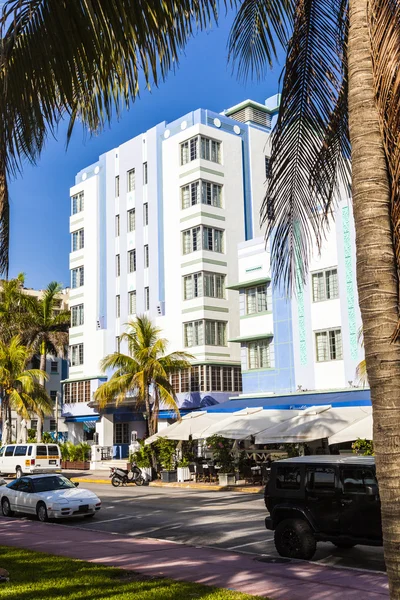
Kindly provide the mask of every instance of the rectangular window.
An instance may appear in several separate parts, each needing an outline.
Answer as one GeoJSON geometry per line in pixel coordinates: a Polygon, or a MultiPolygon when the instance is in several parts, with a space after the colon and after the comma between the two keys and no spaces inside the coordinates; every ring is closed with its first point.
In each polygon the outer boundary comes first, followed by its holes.
{"type": "Polygon", "coordinates": [[[52,400],[53,404],[55,404],[57,399],[57,390],[51,390],[50,393],[50,399],[52,400]]]}
{"type": "Polygon", "coordinates": [[[269,283],[267,283],[262,285],[245,289],[246,307],[246,314],[253,314],[261,312],[264,312],[268,310],[268,301],[269,283]]]}
{"type": "Polygon", "coordinates": [[[181,165],[184,165],[200,157],[203,159],[217,163],[221,163],[221,142],[202,136],[197,136],[183,142],[180,146],[180,155],[181,165]],[[199,145],[200,147],[200,155],[199,152],[199,145]]]}
{"type": "Polygon", "coordinates": [[[306,477],[307,485],[307,489],[311,491],[335,491],[335,472],[333,468],[307,468],[307,479],[306,477]]]}
{"type": "Polygon", "coordinates": [[[50,430],[51,432],[56,431],[56,420],[54,419],[50,419],[50,430]]]}
{"type": "Polygon", "coordinates": [[[51,361],[50,364],[50,373],[54,374],[58,373],[58,361],[51,361]]]}
{"type": "Polygon", "coordinates": [[[144,203],[143,206],[143,222],[144,226],[148,225],[148,203],[144,203]]]}
{"type": "Polygon", "coordinates": [[[150,287],[145,287],[144,292],[144,301],[145,311],[148,311],[150,307],[149,288],[150,287]]]}
{"type": "Polygon", "coordinates": [[[135,189],[135,169],[132,169],[127,172],[127,191],[130,192],[134,191],[135,189]]]}
{"type": "Polygon", "coordinates": [[[272,339],[266,339],[264,340],[258,340],[254,342],[248,343],[248,368],[251,369],[272,368],[272,339]]]}
{"type": "Polygon", "coordinates": [[[115,216],[115,236],[118,237],[120,236],[120,216],[119,214],[115,216]]]}
{"type": "Polygon", "coordinates": [[[326,300],[335,299],[339,297],[337,268],[334,268],[312,274],[312,286],[313,302],[325,301],[326,300]]]}
{"type": "Polygon", "coordinates": [[[131,316],[132,315],[136,314],[136,290],[128,292],[128,312],[131,316]]]}
{"type": "Polygon", "coordinates": [[[120,180],[119,175],[115,177],[115,197],[119,197],[120,193],[120,180]]]}
{"type": "Polygon", "coordinates": [[[203,236],[203,249],[206,250],[222,253],[223,251],[223,232],[222,230],[211,228],[213,227],[202,226],[203,236]]]}
{"type": "Polygon", "coordinates": [[[199,321],[190,322],[184,324],[184,343],[185,347],[189,347],[201,345],[226,346],[226,327],[227,323],[222,321],[201,320],[199,321]]]}
{"type": "Polygon", "coordinates": [[[31,419],[31,428],[35,430],[36,432],[37,430],[37,423],[38,423],[37,419],[31,419]]]}
{"type": "Polygon", "coordinates": [[[26,454],[28,446],[26,445],[22,446],[16,446],[14,456],[26,456],[26,454]]]}
{"type": "Polygon", "coordinates": [[[78,305],[74,306],[71,307],[71,327],[80,326],[84,324],[84,307],[83,303],[78,305]]]}
{"type": "Polygon", "coordinates": [[[84,192],[80,192],[79,194],[73,196],[72,199],[72,215],[74,215],[84,210],[84,192]]]}
{"type": "Polygon", "coordinates": [[[148,182],[148,167],[147,162],[144,162],[143,165],[143,183],[145,186],[148,182]]]}
{"type": "Polygon", "coordinates": [[[268,179],[271,177],[270,161],[270,157],[265,156],[265,178],[268,179]]]}
{"type": "Polygon", "coordinates": [[[84,230],[83,228],[79,230],[72,233],[72,252],[79,250],[84,248],[84,230]]]}
{"type": "Polygon", "coordinates": [[[127,212],[127,216],[128,232],[132,232],[135,231],[135,209],[132,209],[127,212]]]}
{"type": "Polygon", "coordinates": [[[149,246],[146,244],[144,247],[144,268],[148,268],[149,266],[149,246]]]}
{"type": "Polygon", "coordinates": [[[185,276],[184,277],[183,285],[184,289],[184,299],[187,300],[203,296],[223,299],[225,296],[225,275],[221,274],[206,272],[200,272],[185,276]]]}
{"type": "Polygon", "coordinates": [[[130,443],[129,436],[129,423],[116,423],[115,426],[115,444],[119,445],[124,444],[128,444],[130,443]]]}
{"type": "Polygon", "coordinates": [[[71,287],[74,289],[84,285],[84,267],[82,266],[71,270],[71,287]]]}
{"type": "Polygon", "coordinates": [[[316,349],[316,358],[317,362],[321,362],[333,360],[340,360],[343,358],[342,353],[342,342],[341,329],[334,329],[315,333],[316,349]]]}
{"type": "Polygon", "coordinates": [[[201,228],[202,227],[198,226],[191,229],[182,232],[183,250],[183,254],[187,254],[201,249],[201,228]]]}
{"type": "Polygon", "coordinates": [[[275,484],[277,489],[298,490],[300,489],[301,482],[300,467],[278,467],[276,473],[276,477],[275,484]]]}
{"type": "Polygon", "coordinates": [[[120,337],[118,336],[116,336],[115,341],[115,351],[119,353],[120,351],[120,337]]]}
{"type": "Polygon", "coordinates": [[[131,273],[136,271],[136,249],[135,249],[128,251],[128,273],[131,273]]]}
{"type": "Polygon", "coordinates": [[[84,358],[84,351],[83,344],[76,344],[78,345],[74,345],[70,346],[70,354],[71,366],[78,366],[83,364],[84,358]]]}
{"type": "Polygon", "coordinates": [[[201,249],[201,243],[204,250],[207,250],[221,253],[224,251],[223,236],[224,232],[221,230],[205,226],[198,226],[182,232],[182,250],[184,255],[201,249]]]}
{"type": "Polygon", "coordinates": [[[116,295],[116,317],[119,318],[120,316],[120,295],[116,295]]]}
{"type": "Polygon", "coordinates": [[[118,253],[116,256],[116,277],[119,277],[120,275],[120,256],[118,253]]]}
{"type": "Polygon", "coordinates": [[[202,136],[201,137],[201,158],[207,160],[217,163],[221,163],[220,151],[221,147],[221,143],[215,140],[202,136]]]}
{"type": "Polygon", "coordinates": [[[214,183],[200,180],[191,183],[181,188],[181,203],[182,209],[185,209],[200,203],[221,208],[222,206],[222,186],[214,183]]]}

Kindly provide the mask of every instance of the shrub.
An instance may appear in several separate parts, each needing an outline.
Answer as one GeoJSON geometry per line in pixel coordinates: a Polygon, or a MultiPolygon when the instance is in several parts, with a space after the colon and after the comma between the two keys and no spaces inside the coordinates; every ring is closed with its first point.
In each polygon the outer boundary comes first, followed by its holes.
{"type": "Polygon", "coordinates": [[[374,450],[373,441],[369,440],[363,439],[358,438],[352,445],[353,452],[359,455],[369,456],[373,456],[374,454],[374,450]]]}
{"type": "Polygon", "coordinates": [[[221,436],[215,435],[210,437],[206,441],[207,447],[212,451],[213,457],[216,462],[220,467],[220,473],[230,473],[234,470],[233,459],[231,453],[231,441],[221,436]]]}
{"type": "Polygon", "coordinates": [[[37,437],[37,433],[36,429],[28,428],[27,432],[28,436],[27,438],[27,442],[32,443],[36,443],[37,440],[36,435],[37,437]]]}
{"type": "Polygon", "coordinates": [[[51,434],[52,433],[47,432],[43,432],[42,438],[42,442],[45,443],[54,443],[54,440],[51,434]]]}
{"type": "Polygon", "coordinates": [[[168,470],[173,470],[175,466],[176,459],[175,455],[176,451],[177,442],[166,438],[161,437],[152,445],[156,446],[158,458],[163,469],[168,470]]]}
{"type": "Polygon", "coordinates": [[[130,455],[129,459],[131,463],[135,462],[139,468],[148,468],[152,466],[151,457],[152,452],[150,445],[145,445],[144,441],[140,440],[139,442],[141,446],[140,450],[130,455]]]}

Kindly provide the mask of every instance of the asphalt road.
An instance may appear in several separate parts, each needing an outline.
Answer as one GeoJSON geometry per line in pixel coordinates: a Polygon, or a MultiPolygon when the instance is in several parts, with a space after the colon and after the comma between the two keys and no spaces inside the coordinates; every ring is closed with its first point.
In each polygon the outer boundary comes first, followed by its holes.
{"type": "MultiPolygon", "coordinates": [[[[71,527],[80,527],[132,536],[149,537],[202,546],[208,546],[258,555],[260,560],[267,562],[281,560],[275,550],[272,532],[266,530],[263,523],[266,513],[262,496],[257,494],[247,494],[235,492],[211,492],[172,488],[139,487],[131,486],[116,489],[106,485],[82,483],[81,486],[92,490],[102,499],[102,510],[91,520],[82,519],[65,520],[64,524],[71,527]]],[[[313,562],[342,567],[381,571],[385,570],[382,548],[360,546],[346,550],[340,550],[330,543],[319,543],[316,555],[313,562]]]]}

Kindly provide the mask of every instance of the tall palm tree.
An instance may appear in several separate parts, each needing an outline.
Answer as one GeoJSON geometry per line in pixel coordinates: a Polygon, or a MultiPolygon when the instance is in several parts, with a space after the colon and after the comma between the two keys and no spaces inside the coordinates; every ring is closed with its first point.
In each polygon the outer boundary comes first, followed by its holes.
{"type": "Polygon", "coordinates": [[[400,110],[400,79],[398,75],[400,60],[400,0],[244,0],[238,12],[230,39],[230,56],[238,62],[240,74],[253,73],[262,77],[266,65],[277,55],[273,40],[279,39],[287,50],[280,109],[277,124],[272,137],[271,172],[262,211],[267,237],[272,235],[271,256],[275,280],[293,291],[305,281],[311,248],[320,242],[341,184],[346,185],[350,179],[350,157],[356,242],[358,296],[363,323],[365,357],[373,407],[374,443],[382,509],[384,548],[391,598],[400,598],[400,461],[400,284],[400,110]]]}
{"type": "Polygon", "coordinates": [[[111,369],[115,371],[109,380],[103,384],[96,390],[94,397],[101,409],[111,402],[120,403],[134,398],[137,407],[144,408],[147,419],[147,434],[152,435],[156,432],[158,415],[160,403],[179,414],[175,393],[169,379],[169,375],[181,369],[190,368],[190,361],[193,357],[185,352],[174,352],[166,355],[167,340],[160,337],[161,331],[147,316],[138,316],[136,320],[128,322],[127,331],[121,337],[121,341],[128,341],[128,355],[117,352],[107,356],[102,360],[101,366],[104,372],[111,369]]]}
{"type": "Polygon", "coordinates": [[[4,342],[8,342],[14,335],[20,334],[22,342],[27,343],[27,333],[30,323],[30,316],[37,299],[24,293],[25,276],[21,272],[16,278],[8,280],[0,280],[0,339],[4,342]]]}
{"type": "MultiPolygon", "coordinates": [[[[46,359],[47,355],[63,357],[66,355],[66,350],[68,343],[68,333],[70,322],[70,312],[66,310],[59,310],[57,304],[62,287],[59,283],[53,281],[48,285],[41,298],[35,301],[31,308],[29,315],[30,320],[27,334],[32,347],[40,356],[40,371],[46,372],[46,359]]],[[[43,417],[38,413],[37,437],[37,441],[41,441],[43,425],[43,417]]],[[[44,386],[44,378],[42,383],[44,386]]]]}
{"type": "Polygon", "coordinates": [[[2,436],[2,443],[11,443],[11,411],[15,410],[21,418],[28,420],[32,412],[39,415],[51,414],[52,408],[52,403],[42,383],[47,377],[46,373],[38,369],[26,369],[26,365],[31,357],[31,349],[21,344],[21,338],[17,335],[12,338],[8,344],[0,340],[0,379],[1,401],[1,412],[3,429],[2,436]]]}

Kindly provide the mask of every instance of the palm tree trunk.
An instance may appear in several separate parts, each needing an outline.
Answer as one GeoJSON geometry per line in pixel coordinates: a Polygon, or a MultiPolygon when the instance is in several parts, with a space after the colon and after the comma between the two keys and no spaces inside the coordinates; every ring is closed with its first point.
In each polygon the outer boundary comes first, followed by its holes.
{"type": "MultiPolygon", "coordinates": [[[[41,346],[40,363],[40,370],[46,372],[46,349],[45,344],[43,341],[41,346]]],[[[42,417],[39,413],[37,416],[37,441],[38,443],[42,441],[43,427],[43,421],[42,417]]],[[[45,378],[41,377],[40,383],[45,387],[45,378]]]]}
{"type": "Polygon", "coordinates": [[[17,443],[22,443],[21,434],[21,426],[22,418],[20,414],[17,414],[16,427],[16,439],[17,443]]]}
{"type": "Polygon", "coordinates": [[[1,407],[2,429],[2,443],[5,444],[11,441],[9,436],[10,428],[10,424],[8,421],[8,399],[5,393],[3,395],[1,407]]]}
{"type": "Polygon", "coordinates": [[[368,0],[350,0],[350,25],[348,47],[349,75],[349,119],[352,150],[353,196],[357,257],[357,277],[359,300],[363,322],[365,352],[373,409],[376,463],[381,499],[385,558],[389,580],[391,599],[400,599],[400,484],[400,346],[389,343],[397,324],[399,304],[399,288],[392,237],[391,211],[388,175],[377,109],[374,96],[373,71],[367,13],[368,0]]]}

